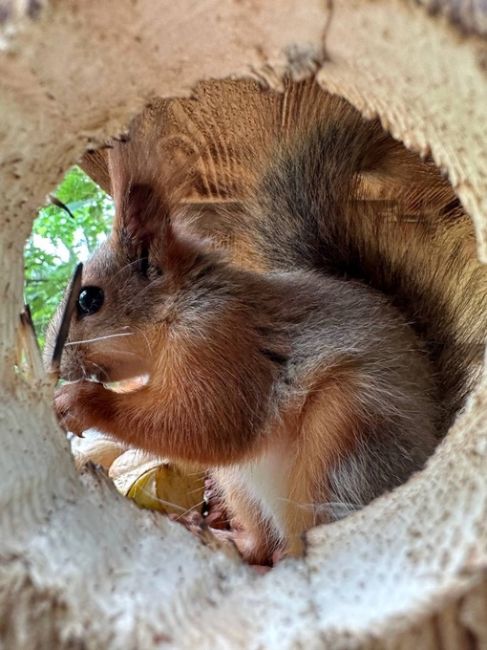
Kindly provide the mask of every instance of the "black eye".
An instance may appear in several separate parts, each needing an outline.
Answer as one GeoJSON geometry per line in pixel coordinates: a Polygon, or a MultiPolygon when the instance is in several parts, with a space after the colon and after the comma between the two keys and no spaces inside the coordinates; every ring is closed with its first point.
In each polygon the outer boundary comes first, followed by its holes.
{"type": "Polygon", "coordinates": [[[101,288],[94,286],[89,286],[81,289],[78,298],[78,309],[81,315],[90,315],[99,311],[103,305],[104,299],[104,294],[101,288]]]}

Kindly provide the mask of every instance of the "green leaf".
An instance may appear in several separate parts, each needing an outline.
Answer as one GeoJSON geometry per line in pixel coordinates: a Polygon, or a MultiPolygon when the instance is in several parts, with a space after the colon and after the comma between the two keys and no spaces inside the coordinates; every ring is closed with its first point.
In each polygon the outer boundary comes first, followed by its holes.
{"type": "Polygon", "coordinates": [[[45,342],[45,330],[60,302],[79,255],[86,250],[91,254],[109,232],[114,212],[112,199],[78,167],[73,167],[68,172],[53,194],[71,210],[75,218],[73,219],[62,209],[53,205],[48,205],[40,209],[34,224],[31,236],[27,242],[24,250],[25,272],[25,301],[30,305],[34,322],[41,344],[45,342]]]}

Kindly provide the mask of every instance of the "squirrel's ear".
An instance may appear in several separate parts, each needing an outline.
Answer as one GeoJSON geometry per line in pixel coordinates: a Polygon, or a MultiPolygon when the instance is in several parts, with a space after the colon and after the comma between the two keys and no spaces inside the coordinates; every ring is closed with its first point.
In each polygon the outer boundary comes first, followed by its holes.
{"type": "Polygon", "coordinates": [[[187,267],[199,252],[199,247],[179,232],[177,224],[181,200],[184,196],[188,181],[188,174],[181,169],[169,169],[159,157],[141,142],[133,140],[126,143],[115,143],[109,154],[109,163],[113,197],[115,202],[114,234],[129,257],[142,257],[162,269],[172,268],[179,271],[187,267]]]}
{"type": "Polygon", "coordinates": [[[200,252],[195,242],[184,236],[178,229],[176,223],[177,219],[178,207],[168,194],[160,192],[150,184],[137,182],[128,186],[120,206],[120,215],[118,223],[120,243],[127,249],[130,256],[149,255],[149,261],[163,270],[170,270],[182,272],[191,266],[200,252]]]}
{"type": "Polygon", "coordinates": [[[108,157],[112,194],[115,204],[114,231],[122,245],[146,246],[157,234],[163,222],[169,215],[171,207],[166,196],[167,192],[162,190],[153,171],[159,166],[151,159],[149,153],[144,146],[144,142],[137,142],[129,140],[128,142],[114,142],[108,157]]]}
{"type": "Polygon", "coordinates": [[[154,186],[149,183],[139,182],[130,182],[124,189],[117,206],[116,227],[123,242],[127,244],[132,242],[137,246],[148,246],[161,236],[174,208],[166,196],[160,194],[154,186]]]}
{"type": "Polygon", "coordinates": [[[182,276],[193,269],[201,259],[206,250],[203,246],[202,242],[187,235],[180,231],[177,224],[170,219],[165,222],[161,238],[161,242],[157,252],[159,263],[162,269],[168,271],[174,276],[182,276]]]}

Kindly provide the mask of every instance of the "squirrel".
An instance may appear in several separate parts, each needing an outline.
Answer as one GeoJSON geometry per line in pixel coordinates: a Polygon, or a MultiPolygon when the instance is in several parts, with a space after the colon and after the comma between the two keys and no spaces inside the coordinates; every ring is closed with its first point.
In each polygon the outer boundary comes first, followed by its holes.
{"type": "MultiPolygon", "coordinates": [[[[235,263],[231,251],[213,244],[210,233],[200,234],[184,198],[187,170],[170,170],[149,138],[130,137],[110,148],[110,173],[116,210],[112,233],[83,268],[82,285],[61,366],[61,376],[69,381],[56,391],[55,406],[63,427],[78,434],[92,426],[128,444],[171,459],[187,461],[211,469],[227,508],[239,522],[233,539],[245,559],[252,563],[270,563],[273,554],[296,556],[303,552],[303,534],[314,525],[335,521],[402,483],[423,466],[465,397],[466,376],[473,375],[464,349],[451,351],[453,313],[435,292],[434,280],[442,272],[449,287],[465,268],[465,257],[456,245],[440,246],[466,218],[449,185],[433,166],[405,150],[383,130],[378,120],[366,120],[344,100],[330,95],[325,117],[278,141],[236,215],[222,215],[236,224],[233,245],[238,250],[240,232],[252,243],[256,265],[235,263]],[[125,380],[145,374],[149,381],[137,390],[121,394],[106,388],[105,383],[125,380]],[[393,192],[368,201],[374,182],[385,177],[398,180],[393,192]],[[432,240],[441,248],[428,268],[432,240]]],[[[62,310],[62,304],[47,333],[46,358],[51,350],[62,310]]],[[[483,281],[475,264],[466,278],[472,287],[483,281]]]]}

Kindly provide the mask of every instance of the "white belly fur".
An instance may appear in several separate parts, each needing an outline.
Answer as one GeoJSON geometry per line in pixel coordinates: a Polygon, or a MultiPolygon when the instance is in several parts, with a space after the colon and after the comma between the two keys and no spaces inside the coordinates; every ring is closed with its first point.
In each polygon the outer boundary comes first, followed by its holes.
{"type": "Polygon", "coordinates": [[[289,457],[283,447],[273,448],[267,451],[257,458],[224,470],[226,482],[237,485],[244,493],[261,511],[264,517],[273,524],[279,537],[284,537],[283,516],[289,493],[289,476],[290,464],[289,457]]]}

